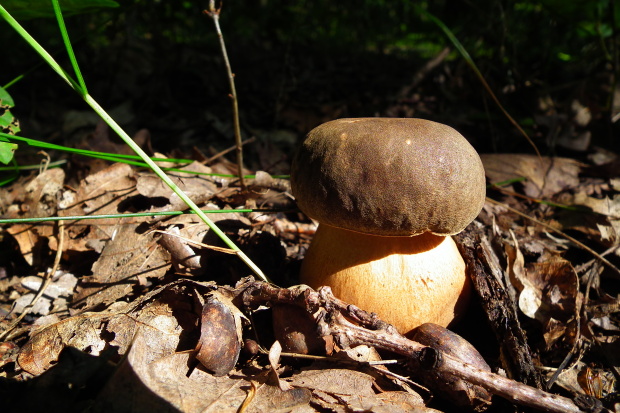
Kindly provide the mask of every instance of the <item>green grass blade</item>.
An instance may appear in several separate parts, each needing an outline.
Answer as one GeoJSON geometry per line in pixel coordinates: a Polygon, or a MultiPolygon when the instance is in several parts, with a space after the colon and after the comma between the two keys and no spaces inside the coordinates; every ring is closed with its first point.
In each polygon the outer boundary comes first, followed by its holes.
{"type": "Polygon", "coordinates": [[[80,87],[78,83],[69,76],[53,58],[35,39],[9,14],[4,7],[0,3],[0,15],[19,35],[23,37],[30,46],[34,48],[37,53],[44,59],[57,74],[75,90],[79,90],[80,87]]]}
{"type": "Polygon", "coordinates": [[[54,11],[65,47],[69,56],[71,64],[75,73],[80,86],[79,92],[83,94],[88,94],[87,88],[85,82],[83,78],[73,50],[60,7],[58,0],[52,0],[52,3],[54,11]]]}
{"type": "MultiPolygon", "coordinates": [[[[117,219],[143,217],[164,216],[172,216],[187,215],[194,212],[178,211],[162,211],[160,212],[134,213],[118,214],[83,215],[72,216],[50,217],[15,218],[9,219],[0,219],[0,225],[9,224],[21,224],[46,222],[69,221],[91,220],[100,219],[117,219]]],[[[204,210],[203,212],[207,214],[230,213],[248,213],[252,212],[271,213],[280,212],[275,210],[253,209],[224,209],[222,210],[204,210]]]]}
{"type": "MultiPolygon", "coordinates": [[[[125,163],[140,167],[148,168],[147,164],[143,162],[140,156],[100,152],[74,148],[44,142],[24,137],[16,136],[0,132],[0,140],[4,138],[28,144],[30,146],[42,148],[48,150],[56,150],[94,158],[107,160],[113,162],[125,163]]],[[[199,175],[227,178],[237,178],[238,176],[234,174],[208,173],[195,172],[184,170],[180,168],[161,168],[165,171],[191,173],[199,175]]],[[[190,164],[194,160],[174,158],[164,158],[152,157],[153,162],[160,162],[186,164],[190,164]]],[[[290,175],[272,175],[273,178],[280,179],[288,179],[290,175]]],[[[256,175],[248,174],[243,177],[247,179],[254,179],[256,175]]],[[[19,167],[19,169],[25,169],[25,167],[19,167]]],[[[0,171],[4,170],[0,166],[0,171]]]]}

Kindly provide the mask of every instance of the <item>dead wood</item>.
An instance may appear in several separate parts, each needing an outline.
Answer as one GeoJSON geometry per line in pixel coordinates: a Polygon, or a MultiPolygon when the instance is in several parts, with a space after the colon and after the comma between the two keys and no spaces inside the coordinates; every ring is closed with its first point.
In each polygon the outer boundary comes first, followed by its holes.
{"type": "Polygon", "coordinates": [[[542,389],[541,380],[534,367],[526,336],[520,325],[517,315],[516,306],[505,286],[503,272],[500,266],[498,258],[489,240],[480,227],[474,223],[461,233],[456,236],[458,248],[466,263],[473,286],[479,297],[479,301],[483,307],[484,312],[500,346],[502,366],[510,378],[537,388],[542,389]]]}

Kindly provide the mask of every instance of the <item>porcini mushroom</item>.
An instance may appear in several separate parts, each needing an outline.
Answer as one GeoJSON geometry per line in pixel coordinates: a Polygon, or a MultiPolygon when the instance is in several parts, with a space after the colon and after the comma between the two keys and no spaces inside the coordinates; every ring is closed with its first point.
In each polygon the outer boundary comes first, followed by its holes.
{"type": "Polygon", "coordinates": [[[336,297],[374,313],[404,334],[428,321],[445,327],[465,309],[470,289],[463,259],[450,235],[460,232],[479,214],[485,199],[485,175],[480,157],[466,139],[451,127],[422,119],[361,118],[334,120],[321,125],[310,132],[294,156],[291,172],[292,190],[299,208],[306,214],[320,223],[301,267],[300,281],[314,288],[329,285],[336,297]]]}

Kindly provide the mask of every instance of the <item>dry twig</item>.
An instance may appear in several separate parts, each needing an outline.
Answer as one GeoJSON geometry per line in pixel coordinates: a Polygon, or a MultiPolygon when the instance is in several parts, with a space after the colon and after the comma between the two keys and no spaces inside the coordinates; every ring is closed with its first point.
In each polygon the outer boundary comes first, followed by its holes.
{"type": "Polygon", "coordinates": [[[222,50],[222,54],[228,75],[230,88],[231,92],[230,96],[233,110],[233,123],[236,147],[237,163],[237,167],[241,189],[246,189],[243,173],[243,152],[239,118],[238,102],[234,78],[227,52],[222,32],[220,28],[219,21],[221,10],[221,3],[218,8],[215,5],[215,0],[210,0],[209,5],[209,9],[203,12],[213,19],[220,44],[222,50]]]}

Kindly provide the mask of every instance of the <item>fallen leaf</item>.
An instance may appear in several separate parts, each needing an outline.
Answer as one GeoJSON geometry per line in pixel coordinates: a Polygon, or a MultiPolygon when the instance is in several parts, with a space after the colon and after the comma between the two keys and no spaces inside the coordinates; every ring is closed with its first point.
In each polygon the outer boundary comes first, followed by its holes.
{"type": "Polygon", "coordinates": [[[482,154],[481,158],[484,166],[486,175],[493,184],[524,177],[528,179],[523,184],[525,195],[536,198],[549,198],[566,189],[578,186],[579,182],[578,175],[584,165],[572,159],[556,157],[539,157],[534,155],[520,154],[482,154]]]}
{"type": "Polygon", "coordinates": [[[293,386],[307,388],[313,392],[313,401],[323,408],[338,412],[360,411],[397,412],[436,412],[436,410],[426,408],[420,395],[404,392],[375,393],[373,389],[374,377],[366,373],[343,368],[334,368],[324,363],[317,363],[286,380],[293,386]]]}
{"type": "MultiPolygon", "coordinates": [[[[229,376],[217,377],[198,368],[192,368],[191,356],[189,352],[179,353],[173,350],[153,352],[149,345],[150,341],[140,333],[135,338],[127,357],[95,401],[94,412],[124,411],[143,412],[177,411],[187,413],[199,412],[212,413],[236,413],[246,398],[250,382],[241,371],[236,371],[229,376]]],[[[283,392],[276,387],[266,384],[258,381],[256,393],[245,411],[249,413],[268,412],[287,412],[298,406],[307,405],[311,395],[306,389],[294,389],[288,392],[283,392]]]]}
{"type": "MultiPolygon", "coordinates": [[[[77,281],[76,277],[72,274],[68,273],[62,273],[54,275],[53,279],[45,289],[44,294],[40,297],[32,308],[27,312],[42,315],[48,315],[52,310],[56,312],[66,310],[68,298],[73,294],[77,281]]],[[[34,292],[20,296],[14,303],[13,309],[15,313],[21,314],[31,302],[39,290],[43,281],[42,277],[34,276],[29,276],[22,279],[21,285],[34,292]]]]}
{"type": "MultiPolygon", "coordinates": [[[[74,316],[33,331],[29,341],[22,347],[18,359],[21,368],[35,376],[43,373],[55,364],[62,350],[68,346],[98,356],[102,350],[109,346],[119,347],[119,354],[123,354],[130,348],[138,330],[153,348],[154,353],[163,353],[177,350],[181,344],[180,337],[182,330],[187,334],[196,329],[199,310],[192,309],[197,299],[193,296],[199,292],[205,294],[214,288],[209,284],[184,281],[178,281],[155,290],[123,309],[106,312],[86,313],[74,316]]],[[[189,350],[194,344],[184,344],[189,350]]]]}
{"type": "MultiPolygon", "coordinates": [[[[210,199],[217,190],[217,186],[210,176],[204,174],[212,173],[212,169],[197,162],[194,162],[182,168],[184,172],[177,171],[168,173],[168,175],[175,184],[190,198],[198,205],[205,203],[210,199]]],[[[140,194],[146,197],[153,198],[158,197],[167,199],[168,204],[164,206],[155,208],[151,208],[151,211],[186,210],[187,206],[159,177],[153,174],[139,174],[137,181],[137,189],[140,194]]]]}
{"type": "Polygon", "coordinates": [[[169,253],[159,246],[155,241],[152,233],[142,234],[136,232],[137,228],[136,224],[123,225],[120,221],[113,238],[106,243],[99,258],[92,266],[93,276],[83,276],[78,287],[78,292],[74,298],[74,305],[84,305],[88,309],[102,304],[106,306],[131,293],[135,287],[146,284],[146,278],[158,278],[163,277],[170,267],[170,258],[169,253]]]}

